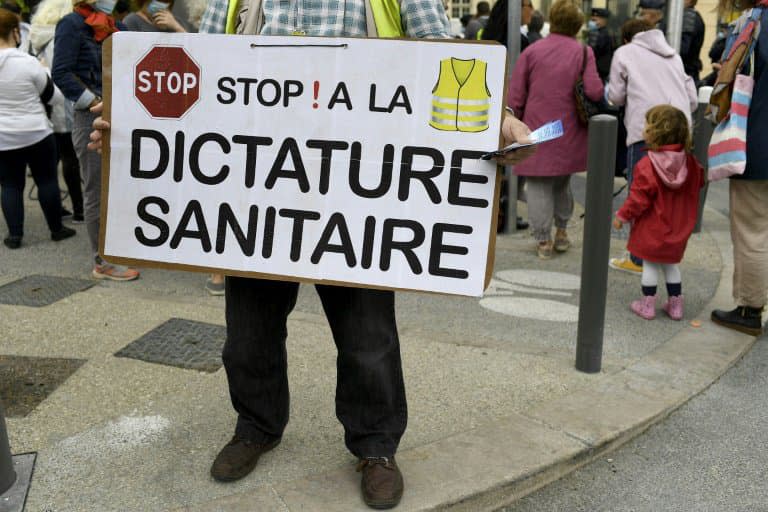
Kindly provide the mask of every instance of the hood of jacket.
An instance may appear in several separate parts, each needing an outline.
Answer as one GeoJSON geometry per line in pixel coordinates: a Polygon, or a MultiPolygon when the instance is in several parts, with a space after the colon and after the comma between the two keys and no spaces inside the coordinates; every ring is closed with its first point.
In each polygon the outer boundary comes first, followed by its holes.
{"type": "Polygon", "coordinates": [[[11,58],[20,51],[12,47],[7,49],[0,50],[0,68],[11,58]]]}
{"type": "Polygon", "coordinates": [[[671,189],[678,189],[685,183],[688,176],[687,158],[687,154],[682,145],[669,145],[660,147],[659,150],[653,151],[649,150],[648,155],[650,159],[654,170],[665,186],[671,189]]]}
{"type": "Polygon", "coordinates": [[[30,35],[30,43],[35,54],[39,53],[45,46],[51,42],[55,34],[55,25],[33,25],[30,35]]]}
{"type": "Polygon", "coordinates": [[[667,42],[662,31],[657,29],[654,29],[642,32],[635,35],[632,39],[631,44],[635,44],[661,56],[667,58],[673,57],[676,53],[676,52],[667,42]]]}

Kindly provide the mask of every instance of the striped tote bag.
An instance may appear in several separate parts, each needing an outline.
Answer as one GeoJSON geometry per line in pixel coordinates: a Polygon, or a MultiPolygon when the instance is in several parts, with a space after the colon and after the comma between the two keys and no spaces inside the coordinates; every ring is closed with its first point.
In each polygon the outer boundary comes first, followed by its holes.
{"type": "Polygon", "coordinates": [[[730,110],[727,115],[714,129],[708,149],[708,177],[710,181],[717,181],[735,175],[743,174],[746,163],[747,119],[755,80],[750,75],[738,74],[735,79],[731,101],[730,110]]]}

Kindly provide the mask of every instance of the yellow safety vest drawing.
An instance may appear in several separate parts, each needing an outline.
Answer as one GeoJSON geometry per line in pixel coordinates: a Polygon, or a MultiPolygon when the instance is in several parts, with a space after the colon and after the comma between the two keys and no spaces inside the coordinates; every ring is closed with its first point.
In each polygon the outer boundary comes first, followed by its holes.
{"type": "Polygon", "coordinates": [[[491,96],[486,83],[486,73],[487,63],[476,59],[465,60],[454,58],[441,60],[439,78],[433,90],[432,107],[430,125],[436,129],[446,131],[481,132],[488,128],[490,101],[491,96]]]}

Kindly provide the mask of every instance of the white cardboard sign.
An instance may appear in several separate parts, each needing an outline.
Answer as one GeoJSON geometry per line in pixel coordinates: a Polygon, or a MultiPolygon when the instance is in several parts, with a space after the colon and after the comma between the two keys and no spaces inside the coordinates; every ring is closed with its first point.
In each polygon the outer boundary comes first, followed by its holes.
{"type": "Polygon", "coordinates": [[[505,49],[499,45],[376,39],[194,35],[119,32],[113,36],[105,49],[105,97],[110,98],[105,115],[112,123],[108,154],[107,197],[102,202],[102,253],[107,259],[149,266],[219,270],[236,274],[481,296],[493,261],[488,242],[494,239],[496,164],[479,160],[480,155],[498,147],[504,93],[505,49]]]}

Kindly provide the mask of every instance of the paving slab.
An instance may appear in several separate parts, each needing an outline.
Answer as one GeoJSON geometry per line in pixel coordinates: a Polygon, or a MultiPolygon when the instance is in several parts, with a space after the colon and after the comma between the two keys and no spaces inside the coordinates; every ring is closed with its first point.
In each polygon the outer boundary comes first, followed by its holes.
{"type": "MultiPolygon", "coordinates": [[[[662,318],[650,323],[634,316],[626,306],[639,290],[638,276],[610,272],[603,372],[593,376],[573,370],[581,245],[579,207],[572,226],[573,250],[546,263],[537,259],[529,233],[498,237],[494,285],[483,299],[398,292],[397,310],[409,407],[409,426],[397,457],[405,473],[407,492],[399,510],[490,510],[517,498],[621,442],[716,378],[750,343],[742,338],[729,341],[707,324],[693,332],[687,323],[708,310],[711,297],[726,303],[729,249],[722,216],[710,210],[705,224],[713,229],[692,237],[683,270],[688,301],[684,323],[662,318]]],[[[355,510],[361,507],[354,458],[344,449],[342,429],[334,414],[335,348],[319,301],[310,286],[302,286],[296,309],[290,318],[288,342],[291,419],[280,448],[264,456],[256,471],[241,481],[226,485],[212,481],[208,472],[211,461],[233,432],[235,415],[229,403],[224,369],[207,373],[114,356],[116,352],[172,319],[224,326],[223,298],[208,296],[204,290],[205,275],[146,269],[135,283],[102,283],[41,308],[0,304],[0,355],[73,358],[87,361],[25,417],[7,419],[13,452],[38,451],[38,462],[29,497],[28,510],[180,510],[193,511],[234,510],[251,502],[251,510],[355,510]]],[[[30,206],[25,247],[15,252],[0,247],[0,285],[46,270],[59,277],[88,278],[87,237],[79,235],[54,246],[46,239],[39,208],[30,206]]],[[[619,255],[625,242],[617,233],[611,250],[619,255]]]]}

